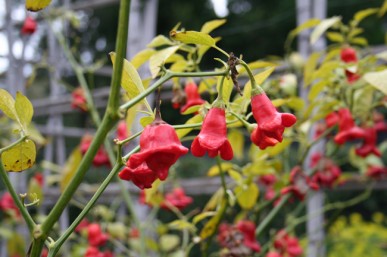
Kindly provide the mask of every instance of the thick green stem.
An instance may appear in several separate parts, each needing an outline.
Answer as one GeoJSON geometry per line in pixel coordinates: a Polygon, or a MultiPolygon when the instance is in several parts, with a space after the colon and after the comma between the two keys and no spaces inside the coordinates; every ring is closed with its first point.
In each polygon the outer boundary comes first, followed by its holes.
{"type": "Polygon", "coordinates": [[[20,211],[23,218],[27,224],[28,228],[32,234],[36,225],[29,213],[21,201],[13,186],[12,185],[11,181],[9,179],[8,175],[3,166],[3,164],[0,159],[0,174],[1,178],[5,185],[8,191],[11,195],[13,199],[13,200],[20,211]]]}

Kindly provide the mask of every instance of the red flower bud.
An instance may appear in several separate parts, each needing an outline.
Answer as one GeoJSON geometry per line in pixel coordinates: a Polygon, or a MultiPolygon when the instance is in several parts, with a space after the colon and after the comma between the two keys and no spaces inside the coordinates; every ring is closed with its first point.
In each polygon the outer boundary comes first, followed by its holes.
{"type": "Polygon", "coordinates": [[[355,150],[356,154],[362,157],[366,157],[370,154],[375,154],[375,155],[380,157],[381,156],[381,152],[377,149],[376,145],[377,141],[377,132],[375,128],[374,127],[371,127],[364,129],[365,132],[363,144],[355,150]]]}
{"type": "Polygon", "coordinates": [[[259,182],[265,185],[266,186],[272,186],[277,180],[277,178],[275,174],[268,174],[264,175],[261,175],[259,178],[259,182]]]}
{"type": "Polygon", "coordinates": [[[189,108],[196,105],[200,105],[204,103],[205,102],[200,96],[198,92],[198,88],[196,84],[193,82],[188,82],[185,87],[185,92],[187,100],[185,105],[181,107],[180,112],[181,113],[183,113],[189,108]]]}
{"type": "Polygon", "coordinates": [[[87,229],[90,224],[88,220],[87,219],[83,219],[78,225],[75,229],[74,231],[78,233],[80,233],[82,230],[87,229]]]}
{"type": "Polygon", "coordinates": [[[339,121],[339,133],[334,137],[334,141],[338,144],[343,144],[347,141],[363,138],[365,137],[365,131],[357,126],[355,126],[355,123],[352,117],[351,113],[348,108],[343,108],[338,111],[339,121]]]}
{"type": "Polygon", "coordinates": [[[118,140],[123,140],[129,137],[129,132],[127,126],[126,121],[123,120],[118,123],[117,130],[117,135],[116,135],[118,140]]]}
{"type": "Polygon", "coordinates": [[[128,161],[127,167],[126,167],[119,173],[119,177],[123,180],[125,180],[132,181],[135,185],[141,189],[147,188],[151,188],[153,183],[157,178],[157,173],[152,170],[147,166],[146,162],[144,162],[140,165],[134,168],[130,168],[130,165],[128,161]]]}
{"type": "Polygon", "coordinates": [[[193,141],[191,147],[191,151],[194,156],[199,157],[203,157],[207,151],[209,156],[209,157],[213,158],[219,154],[223,160],[231,160],[233,157],[233,151],[230,143],[227,138],[227,129],[225,117],[225,109],[213,107],[215,108],[210,109],[205,118],[203,122],[202,128],[199,134],[193,141]]]}
{"type": "Polygon", "coordinates": [[[251,135],[251,139],[253,143],[257,145],[260,149],[264,149],[269,146],[273,146],[280,142],[282,142],[283,138],[283,134],[285,127],[289,127],[295,124],[296,118],[293,114],[287,113],[279,113],[265,93],[261,93],[256,95],[252,97],[251,102],[252,109],[253,115],[258,124],[254,130],[251,135]]]}
{"type": "Polygon", "coordinates": [[[357,62],[358,60],[356,54],[356,50],[354,48],[350,47],[345,47],[341,49],[341,51],[340,56],[342,61],[346,63],[357,62]]]}
{"type": "Polygon", "coordinates": [[[71,107],[74,109],[79,109],[84,112],[88,110],[87,106],[87,102],[85,97],[84,92],[82,88],[78,87],[72,92],[72,96],[71,107]]]}
{"type": "Polygon", "coordinates": [[[20,217],[20,212],[15,203],[10,193],[9,192],[5,192],[0,199],[0,210],[1,210],[10,214],[11,215],[16,215],[17,218],[20,217]]]}
{"type": "Polygon", "coordinates": [[[29,16],[27,16],[25,20],[21,29],[21,34],[26,35],[30,35],[34,33],[36,31],[37,25],[36,21],[31,17],[29,16]]]}
{"type": "Polygon", "coordinates": [[[162,121],[157,121],[145,127],[145,128],[140,137],[140,144],[141,152],[132,155],[129,160],[129,166],[131,169],[135,169],[144,162],[148,165],[149,169],[153,170],[157,175],[160,180],[165,180],[168,175],[169,168],[176,162],[179,157],[187,153],[188,149],[181,144],[175,131],[172,126],[162,121]]]}
{"type": "Polygon", "coordinates": [[[95,246],[101,246],[105,244],[108,239],[108,235],[102,232],[100,225],[96,223],[91,223],[93,224],[89,224],[88,229],[88,240],[90,245],[95,246]]]}

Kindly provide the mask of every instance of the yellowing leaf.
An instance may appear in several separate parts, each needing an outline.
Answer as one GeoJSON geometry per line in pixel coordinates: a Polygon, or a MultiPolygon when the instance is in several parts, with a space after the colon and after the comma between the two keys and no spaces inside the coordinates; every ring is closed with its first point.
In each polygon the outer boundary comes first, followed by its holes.
{"type": "MultiPolygon", "coordinates": [[[[207,176],[215,176],[219,174],[220,172],[219,166],[217,165],[212,166],[209,170],[208,169],[207,176]]],[[[226,172],[227,170],[232,168],[233,164],[234,163],[226,162],[222,162],[221,164],[221,168],[223,172],[226,172]]]]}
{"type": "Polygon", "coordinates": [[[308,20],[290,32],[286,40],[285,44],[285,48],[288,49],[291,47],[291,44],[294,39],[298,34],[307,29],[314,27],[320,23],[320,20],[316,18],[315,18],[308,20]]]}
{"type": "Polygon", "coordinates": [[[387,0],[385,0],[383,3],[382,7],[379,9],[378,16],[380,17],[384,16],[385,12],[386,14],[387,8],[387,0]]]}
{"type": "Polygon", "coordinates": [[[358,23],[362,21],[365,18],[373,14],[377,13],[379,9],[377,8],[370,8],[356,12],[354,16],[354,20],[358,23]]]}
{"type": "Polygon", "coordinates": [[[222,80],[222,77],[220,77],[218,78],[217,89],[218,93],[220,89],[220,82],[221,84],[223,80],[222,96],[223,102],[224,100],[227,104],[230,100],[230,98],[233,88],[234,85],[231,79],[230,78],[226,78],[222,80]]]}
{"type": "Polygon", "coordinates": [[[62,177],[60,181],[60,188],[62,192],[63,192],[66,187],[73,177],[82,159],[82,154],[79,147],[78,147],[74,149],[64,165],[62,173],[62,177]]]}
{"type": "Polygon", "coordinates": [[[311,44],[313,44],[317,42],[317,41],[324,32],[331,27],[341,20],[341,17],[336,16],[331,18],[330,18],[322,21],[316,26],[311,34],[310,41],[311,44]]]}
{"type": "Polygon", "coordinates": [[[51,0],[26,0],[25,4],[25,8],[29,11],[36,12],[41,10],[47,7],[51,2],[51,0]]]}
{"type": "MultiPolygon", "coordinates": [[[[202,122],[203,119],[201,115],[199,114],[198,114],[187,120],[185,124],[194,124],[202,122]]],[[[178,129],[176,132],[178,136],[178,138],[182,138],[190,132],[191,132],[193,128],[187,128],[185,129],[178,129]]]]}
{"type": "Polygon", "coordinates": [[[265,152],[269,154],[269,156],[275,156],[279,154],[285,150],[292,142],[292,140],[285,138],[282,142],[275,145],[276,146],[266,148],[265,151],[265,152]]]}
{"type": "Polygon", "coordinates": [[[9,172],[19,172],[29,168],[33,166],[35,162],[36,158],[36,148],[34,142],[31,140],[26,139],[18,144],[7,150],[2,153],[1,157],[5,170],[9,172]]]}
{"type": "Polygon", "coordinates": [[[19,118],[19,120],[24,131],[27,131],[27,128],[31,122],[33,114],[33,107],[31,103],[28,98],[18,91],[16,94],[15,105],[16,112],[19,118]]]}
{"type": "Polygon", "coordinates": [[[316,68],[318,61],[321,55],[321,53],[317,52],[313,52],[309,57],[305,65],[304,72],[304,87],[306,87],[312,82],[312,78],[313,72],[316,68]]]}
{"type": "Polygon", "coordinates": [[[344,38],[342,34],[335,32],[327,32],[326,35],[329,40],[333,42],[337,42],[339,43],[344,42],[344,38]]]}
{"type": "Polygon", "coordinates": [[[350,41],[351,43],[364,46],[368,45],[368,42],[366,38],[360,37],[355,37],[357,38],[352,38],[350,41]]]}
{"type": "Polygon", "coordinates": [[[200,213],[193,218],[193,224],[196,224],[202,220],[208,217],[211,217],[215,215],[217,213],[215,212],[203,212],[201,213],[200,213]]]}
{"type": "Polygon", "coordinates": [[[366,73],[362,78],[374,87],[382,92],[386,95],[387,95],[387,69],[385,70],[376,72],[372,72],[366,73]]]}
{"type": "Polygon", "coordinates": [[[168,226],[170,229],[183,230],[187,230],[187,229],[193,232],[196,230],[196,227],[191,223],[185,220],[175,220],[168,224],[168,226]]]}
{"type": "Polygon", "coordinates": [[[11,95],[5,90],[0,88],[0,110],[3,111],[4,114],[13,120],[17,121],[17,114],[15,108],[15,101],[11,95]]]}
{"type": "Polygon", "coordinates": [[[171,251],[177,247],[180,243],[180,239],[177,235],[169,234],[165,234],[160,237],[159,242],[160,249],[165,252],[167,252],[171,251]]]}
{"type": "Polygon", "coordinates": [[[170,37],[175,40],[186,44],[200,44],[204,45],[213,46],[215,45],[215,41],[211,36],[207,34],[202,32],[192,31],[176,31],[172,30],[170,33],[170,37]]]}
{"type": "Polygon", "coordinates": [[[36,179],[32,178],[33,179],[30,179],[28,186],[27,195],[31,203],[32,202],[35,200],[33,196],[35,196],[38,200],[39,198],[39,203],[40,205],[43,201],[43,192],[42,188],[36,179]]]}
{"type": "Polygon", "coordinates": [[[139,52],[132,58],[130,62],[131,62],[133,66],[137,69],[141,66],[147,61],[148,61],[153,54],[155,54],[156,50],[152,49],[146,49],[139,52]]]}
{"type": "Polygon", "coordinates": [[[209,21],[204,24],[201,29],[201,32],[209,34],[207,33],[209,33],[222,25],[226,22],[226,19],[219,19],[215,20],[209,21]]]}
{"type": "Polygon", "coordinates": [[[150,67],[150,70],[153,78],[157,77],[157,76],[161,69],[161,67],[169,57],[173,54],[178,50],[179,46],[173,46],[169,47],[159,51],[150,57],[149,63],[150,67]]]}
{"type": "Polygon", "coordinates": [[[162,35],[159,35],[154,38],[153,39],[147,46],[149,48],[154,48],[166,45],[173,45],[173,42],[168,38],[162,35]]]}
{"type": "Polygon", "coordinates": [[[214,234],[217,227],[220,221],[222,213],[226,207],[226,201],[224,200],[222,200],[221,205],[215,216],[212,217],[204,226],[200,233],[200,236],[202,240],[203,240],[214,234]]]}
{"type": "Polygon", "coordinates": [[[234,129],[228,133],[228,139],[231,145],[234,153],[234,156],[238,159],[243,159],[244,155],[244,137],[243,133],[240,130],[234,129]]]}
{"type": "Polygon", "coordinates": [[[21,256],[25,255],[25,241],[22,235],[18,234],[19,233],[14,232],[10,238],[8,238],[7,243],[7,248],[6,252],[8,253],[8,256],[21,256]]]}
{"type": "Polygon", "coordinates": [[[248,184],[250,185],[240,185],[235,188],[235,193],[237,200],[238,204],[244,209],[250,210],[249,209],[253,208],[257,201],[259,194],[259,190],[256,184],[252,183],[248,184]]]}
{"type": "Polygon", "coordinates": [[[145,116],[140,119],[140,124],[143,126],[141,127],[145,127],[150,124],[154,121],[154,117],[152,116],[145,116]]]}
{"type": "MultiPolygon", "coordinates": [[[[261,72],[254,76],[255,80],[258,85],[261,85],[271,74],[274,71],[275,67],[269,67],[269,68],[261,72]]],[[[243,94],[244,96],[244,98],[249,99],[251,96],[251,83],[252,82],[248,81],[245,86],[243,94]]]]}
{"type": "Polygon", "coordinates": [[[308,94],[308,100],[311,101],[312,101],[323,91],[327,84],[327,81],[323,80],[322,80],[313,85],[310,90],[308,94]]]}

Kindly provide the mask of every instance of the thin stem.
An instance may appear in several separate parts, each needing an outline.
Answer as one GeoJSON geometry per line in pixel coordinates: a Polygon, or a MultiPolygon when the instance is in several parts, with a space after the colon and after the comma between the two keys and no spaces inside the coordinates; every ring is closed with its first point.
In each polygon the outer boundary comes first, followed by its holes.
{"type": "Polygon", "coordinates": [[[28,228],[31,233],[33,232],[36,226],[36,225],[31,216],[23,204],[15,190],[10,180],[9,179],[8,175],[3,166],[1,159],[0,160],[0,175],[2,180],[8,191],[11,195],[13,200],[17,206],[20,211],[23,218],[27,224],[28,228]]]}
{"type": "Polygon", "coordinates": [[[255,236],[257,237],[267,228],[274,218],[282,208],[291,196],[292,195],[288,194],[284,196],[283,196],[279,203],[274,207],[261,223],[260,223],[255,232],[255,236]]]}
{"type": "Polygon", "coordinates": [[[251,124],[244,119],[238,114],[231,110],[229,110],[229,114],[230,113],[234,116],[240,121],[241,121],[246,128],[248,128],[252,126],[252,124],[251,124]]]}
{"type": "Polygon", "coordinates": [[[26,138],[27,140],[27,136],[23,136],[11,144],[0,149],[0,155],[5,151],[6,151],[12,148],[21,142],[23,142],[26,138]]]}

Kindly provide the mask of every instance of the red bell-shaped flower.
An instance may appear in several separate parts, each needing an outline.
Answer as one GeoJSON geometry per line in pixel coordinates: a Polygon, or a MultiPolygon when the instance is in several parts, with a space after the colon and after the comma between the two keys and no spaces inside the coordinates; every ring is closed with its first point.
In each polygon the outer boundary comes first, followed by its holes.
{"type": "Polygon", "coordinates": [[[296,166],[291,170],[290,175],[290,185],[286,187],[284,187],[281,191],[281,195],[285,195],[286,194],[291,193],[295,196],[300,200],[303,200],[305,196],[309,189],[318,190],[319,188],[318,184],[317,184],[308,177],[302,170],[300,166],[296,166]]]}
{"type": "Polygon", "coordinates": [[[261,94],[254,95],[251,99],[251,103],[253,115],[258,124],[256,128],[252,131],[251,138],[252,142],[257,145],[260,149],[264,149],[269,146],[273,146],[280,142],[282,142],[283,138],[283,134],[285,127],[290,127],[296,123],[296,118],[293,114],[287,113],[279,113],[265,93],[259,93],[261,94]]]}
{"type": "Polygon", "coordinates": [[[27,16],[25,20],[21,29],[21,34],[25,35],[29,35],[33,34],[36,30],[37,28],[37,24],[35,20],[32,17],[28,16],[27,16]]]}
{"type": "Polygon", "coordinates": [[[198,88],[195,82],[188,82],[185,87],[186,101],[185,105],[182,106],[180,110],[180,113],[183,113],[189,108],[196,105],[200,105],[204,103],[205,102],[200,96],[199,91],[198,93],[198,88]]]}
{"type": "Polygon", "coordinates": [[[240,220],[236,225],[237,229],[244,235],[243,242],[243,244],[255,252],[259,252],[261,249],[260,245],[256,239],[255,236],[255,230],[256,228],[254,223],[250,221],[246,220],[240,220]]]}
{"type": "Polygon", "coordinates": [[[85,96],[84,90],[80,87],[77,88],[72,91],[72,96],[71,107],[74,109],[80,109],[80,110],[85,112],[88,110],[87,103],[85,96]]]}
{"type": "Polygon", "coordinates": [[[338,111],[339,119],[339,133],[334,137],[334,141],[338,144],[343,144],[347,141],[363,138],[365,137],[365,131],[359,127],[355,125],[354,119],[352,117],[350,110],[347,108],[343,108],[338,111]]]}
{"type": "Polygon", "coordinates": [[[373,127],[369,127],[363,130],[365,131],[365,132],[363,144],[355,150],[356,154],[362,157],[366,157],[370,154],[375,154],[375,155],[380,157],[381,153],[376,146],[377,140],[377,132],[375,128],[373,127]]]}
{"type": "Polygon", "coordinates": [[[335,165],[331,159],[324,157],[321,154],[317,153],[312,156],[311,167],[312,168],[317,167],[317,170],[312,177],[312,181],[318,184],[319,185],[327,187],[332,187],[334,184],[339,178],[341,174],[341,170],[336,164],[335,165]]]}
{"type": "Polygon", "coordinates": [[[145,162],[134,168],[131,168],[129,163],[128,161],[127,167],[126,167],[118,174],[121,179],[124,180],[132,181],[135,185],[141,189],[147,188],[151,188],[153,183],[157,178],[157,173],[150,169],[145,162]]]}
{"type": "Polygon", "coordinates": [[[180,210],[184,209],[187,206],[193,202],[192,198],[186,195],[184,189],[180,187],[176,187],[172,192],[166,194],[164,202],[160,206],[165,209],[169,209],[170,207],[168,206],[173,206],[180,210]]]}
{"type": "Polygon", "coordinates": [[[297,238],[289,235],[285,230],[279,230],[275,236],[274,245],[274,246],[278,252],[279,251],[281,255],[286,256],[296,257],[301,255],[303,251],[299,243],[297,238]]]}
{"type": "Polygon", "coordinates": [[[105,244],[108,239],[108,235],[102,232],[101,227],[99,224],[95,223],[91,223],[88,227],[88,240],[90,245],[95,246],[101,246],[105,244]]]}
{"type": "Polygon", "coordinates": [[[342,48],[340,53],[340,57],[343,62],[348,63],[357,62],[358,58],[357,60],[356,50],[353,48],[348,46],[343,48],[342,48]]]}
{"type": "Polygon", "coordinates": [[[116,135],[118,140],[123,140],[129,137],[129,132],[127,126],[126,121],[123,120],[119,122],[117,126],[116,135]]]}
{"type": "Polygon", "coordinates": [[[188,148],[184,147],[179,140],[174,128],[170,125],[160,120],[158,120],[146,127],[140,137],[140,144],[141,152],[134,154],[130,157],[129,168],[135,169],[144,162],[148,165],[149,169],[153,170],[157,175],[160,180],[164,180],[167,178],[169,169],[177,160],[181,156],[188,152],[188,148]]]}
{"type": "Polygon", "coordinates": [[[191,151],[194,156],[199,157],[203,157],[207,151],[209,156],[209,157],[213,158],[219,154],[223,160],[231,160],[233,157],[233,151],[230,143],[227,138],[227,129],[225,117],[225,110],[222,108],[215,107],[210,109],[205,118],[203,122],[202,128],[199,134],[193,141],[191,147],[191,151]]]}

